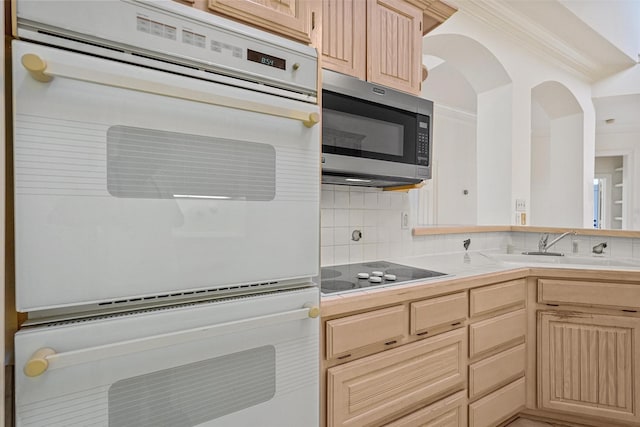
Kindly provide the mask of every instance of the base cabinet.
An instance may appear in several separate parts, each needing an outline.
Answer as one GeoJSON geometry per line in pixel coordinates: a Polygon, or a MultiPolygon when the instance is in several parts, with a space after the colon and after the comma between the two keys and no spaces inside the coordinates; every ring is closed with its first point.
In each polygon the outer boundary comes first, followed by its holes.
{"type": "Polygon", "coordinates": [[[539,336],[538,360],[539,364],[539,404],[541,408],[579,415],[640,424],[640,318],[569,312],[543,312],[538,312],[539,336]]]}
{"type": "Polygon", "coordinates": [[[466,378],[466,344],[467,336],[463,328],[446,333],[328,369],[327,374],[327,406],[329,416],[327,422],[328,427],[347,426],[381,426],[431,401],[450,390],[463,389],[466,378]]]}

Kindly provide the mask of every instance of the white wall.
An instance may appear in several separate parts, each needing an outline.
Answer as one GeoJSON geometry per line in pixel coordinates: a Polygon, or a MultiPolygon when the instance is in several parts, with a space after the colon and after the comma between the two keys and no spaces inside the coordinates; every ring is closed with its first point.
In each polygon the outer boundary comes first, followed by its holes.
{"type": "Polygon", "coordinates": [[[472,225],[477,224],[477,209],[478,197],[477,184],[476,119],[475,115],[452,109],[436,103],[434,115],[434,139],[435,143],[433,151],[435,173],[433,180],[434,190],[435,220],[439,224],[455,224],[472,225]]]}
{"type": "MultiPolygon", "coordinates": [[[[584,122],[579,125],[582,151],[567,159],[583,174],[572,193],[577,195],[576,205],[582,210],[582,226],[590,226],[593,195],[589,188],[593,178],[593,161],[595,142],[595,113],[591,97],[591,85],[568,71],[561,69],[519,45],[516,38],[501,32],[467,15],[463,11],[459,11],[426,36],[423,43],[423,53],[432,55],[437,54],[446,60],[447,49],[440,47],[440,39],[436,39],[438,47],[432,50],[429,46],[429,38],[447,35],[464,36],[478,43],[499,61],[512,83],[506,87],[494,88],[489,91],[480,90],[470,81],[478,95],[477,115],[478,133],[478,222],[482,224],[502,223],[511,224],[515,223],[515,199],[524,199],[529,213],[533,202],[530,198],[531,178],[531,110],[531,89],[545,82],[557,82],[571,92],[583,112],[584,122]]],[[[461,72],[463,75],[492,73],[480,64],[466,64],[470,68],[461,72]]],[[[453,135],[441,135],[436,144],[447,144],[454,139],[453,135]]],[[[453,65],[466,66],[456,56],[453,65]]],[[[433,84],[448,85],[447,80],[443,79],[433,84]]],[[[478,56],[471,51],[469,58],[478,56]]],[[[465,49],[463,44],[454,47],[465,49]]],[[[439,163],[439,172],[444,167],[439,163]]]]}
{"type": "MultiPolygon", "coordinates": [[[[4,384],[5,386],[4,369],[8,357],[5,353],[4,345],[5,341],[4,333],[5,329],[5,301],[4,297],[5,293],[5,249],[4,245],[5,237],[5,230],[4,226],[5,222],[5,161],[5,103],[5,85],[4,60],[5,54],[4,43],[5,35],[4,17],[0,17],[0,33],[2,37],[0,44],[0,57],[4,58],[0,69],[0,98],[3,100],[0,103],[0,202],[0,281],[2,284],[2,290],[0,293],[0,328],[3,332],[3,339],[0,340],[0,352],[4,357],[5,363],[3,363],[0,372],[0,389],[3,397],[0,403],[0,422],[4,422],[5,418],[5,409],[4,405],[5,401],[4,384]]],[[[3,6],[0,10],[4,12],[5,2],[3,2],[3,6]]]]}

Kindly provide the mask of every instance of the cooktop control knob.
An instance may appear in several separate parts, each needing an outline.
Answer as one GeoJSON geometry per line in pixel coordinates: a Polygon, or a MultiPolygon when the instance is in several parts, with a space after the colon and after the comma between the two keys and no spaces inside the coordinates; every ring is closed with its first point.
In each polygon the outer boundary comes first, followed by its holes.
{"type": "Polygon", "coordinates": [[[382,282],[382,278],[378,276],[372,276],[369,278],[369,282],[374,283],[380,283],[382,282]]]}
{"type": "Polygon", "coordinates": [[[370,274],[373,276],[382,277],[384,274],[384,272],[378,271],[374,271],[370,274]]]}
{"type": "Polygon", "coordinates": [[[386,274],[383,276],[385,280],[390,281],[395,281],[396,279],[396,275],[390,274],[386,274]]]}
{"type": "Polygon", "coordinates": [[[367,279],[371,276],[367,273],[358,273],[357,276],[360,279],[367,279]]]}

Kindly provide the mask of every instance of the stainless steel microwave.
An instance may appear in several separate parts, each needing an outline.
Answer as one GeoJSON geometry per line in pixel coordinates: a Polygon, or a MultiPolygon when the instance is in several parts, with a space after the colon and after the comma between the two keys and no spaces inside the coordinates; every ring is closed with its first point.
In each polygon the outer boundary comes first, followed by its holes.
{"type": "Polygon", "coordinates": [[[334,184],[385,187],[414,184],[431,178],[433,102],[422,98],[377,85],[352,77],[323,69],[322,128],[322,165],[323,183],[334,184]]]}

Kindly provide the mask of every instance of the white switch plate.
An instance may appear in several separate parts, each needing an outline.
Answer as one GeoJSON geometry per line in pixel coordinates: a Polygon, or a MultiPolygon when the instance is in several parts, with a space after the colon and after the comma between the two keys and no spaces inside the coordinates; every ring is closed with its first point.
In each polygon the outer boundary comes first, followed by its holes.
{"type": "Polygon", "coordinates": [[[401,229],[408,229],[409,227],[409,213],[407,212],[402,212],[401,215],[401,229]]]}
{"type": "Polygon", "coordinates": [[[526,200],[524,199],[516,199],[516,211],[520,212],[525,211],[526,211],[526,200]]]}

